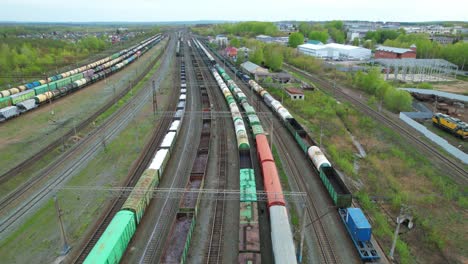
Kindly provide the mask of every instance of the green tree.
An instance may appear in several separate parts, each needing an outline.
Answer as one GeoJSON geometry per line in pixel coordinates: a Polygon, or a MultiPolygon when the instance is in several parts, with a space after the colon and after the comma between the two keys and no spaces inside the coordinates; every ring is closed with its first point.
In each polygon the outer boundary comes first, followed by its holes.
{"type": "Polygon", "coordinates": [[[234,47],[239,48],[240,46],[240,40],[238,38],[234,37],[230,40],[230,45],[234,47]]]}
{"type": "Polygon", "coordinates": [[[303,34],[304,36],[308,36],[312,30],[312,25],[309,23],[305,22],[301,22],[298,27],[299,32],[303,34]]]}
{"type": "Polygon", "coordinates": [[[374,43],[383,43],[388,39],[392,40],[397,38],[399,35],[404,34],[404,30],[378,30],[376,31],[371,31],[367,32],[364,38],[373,40],[374,43]]]}
{"type": "Polygon", "coordinates": [[[374,48],[374,44],[372,40],[367,40],[363,42],[363,47],[368,49],[372,49],[374,48]]]}
{"type": "Polygon", "coordinates": [[[355,46],[359,46],[360,42],[359,38],[354,38],[353,41],[353,45],[355,46]]]}
{"type": "Polygon", "coordinates": [[[329,28],[334,28],[338,30],[342,30],[344,29],[344,25],[343,21],[333,20],[335,21],[331,21],[326,24],[326,27],[329,28]]]}
{"type": "Polygon", "coordinates": [[[277,71],[281,70],[283,61],[283,56],[279,48],[272,45],[269,45],[265,46],[264,51],[265,65],[271,69],[273,71],[277,71]]]}
{"type": "Polygon", "coordinates": [[[335,40],[335,42],[340,43],[344,43],[346,38],[344,32],[335,28],[336,27],[333,27],[329,29],[329,33],[331,37],[331,38],[335,40]]]}
{"type": "Polygon", "coordinates": [[[309,39],[312,40],[318,40],[322,42],[322,43],[326,43],[329,37],[328,33],[325,31],[311,31],[308,36],[309,39]]]}
{"type": "Polygon", "coordinates": [[[236,64],[239,65],[246,61],[246,57],[245,59],[246,55],[245,52],[243,50],[239,50],[237,54],[237,57],[236,64]]]}
{"type": "Polygon", "coordinates": [[[251,57],[249,57],[249,60],[258,65],[262,65],[264,61],[264,57],[263,48],[261,47],[257,47],[255,51],[253,53],[251,57]]]}
{"type": "Polygon", "coordinates": [[[289,41],[288,43],[290,47],[295,48],[299,45],[304,43],[304,38],[303,34],[299,32],[294,32],[296,33],[292,33],[289,37],[289,41]]]}

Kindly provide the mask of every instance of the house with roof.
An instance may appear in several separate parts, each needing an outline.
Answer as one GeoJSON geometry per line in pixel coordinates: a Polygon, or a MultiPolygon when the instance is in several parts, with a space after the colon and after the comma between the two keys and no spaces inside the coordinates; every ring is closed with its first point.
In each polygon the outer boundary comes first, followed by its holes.
{"type": "Polygon", "coordinates": [[[375,59],[393,59],[412,58],[416,58],[416,47],[413,43],[413,45],[411,45],[410,49],[385,46],[380,46],[376,48],[375,53],[375,59]]]}
{"type": "Polygon", "coordinates": [[[224,53],[227,57],[231,58],[235,58],[237,57],[238,49],[234,47],[227,47],[224,49],[224,53]]]}
{"type": "Polygon", "coordinates": [[[302,90],[297,88],[289,87],[291,88],[285,88],[286,93],[287,93],[292,100],[304,100],[304,94],[302,90]]]}

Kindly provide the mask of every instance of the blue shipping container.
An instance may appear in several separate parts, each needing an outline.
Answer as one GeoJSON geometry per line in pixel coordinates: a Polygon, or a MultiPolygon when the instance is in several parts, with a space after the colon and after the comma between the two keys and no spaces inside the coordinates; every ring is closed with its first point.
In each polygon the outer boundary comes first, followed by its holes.
{"type": "Polygon", "coordinates": [[[346,223],[353,237],[356,241],[369,241],[371,238],[371,227],[368,221],[360,208],[347,208],[346,223]]]}

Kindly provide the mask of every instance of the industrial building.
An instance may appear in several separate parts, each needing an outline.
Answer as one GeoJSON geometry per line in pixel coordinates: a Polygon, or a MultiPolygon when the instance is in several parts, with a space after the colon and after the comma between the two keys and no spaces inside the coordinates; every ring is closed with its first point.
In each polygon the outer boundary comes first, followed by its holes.
{"type": "Polygon", "coordinates": [[[266,35],[258,35],[257,37],[256,35],[256,40],[267,43],[277,43],[283,45],[287,45],[289,40],[289,37],[273,37],[266,35]]]}
{"type": "Polygon", "coordinates": [[[348,45],[334,43],[324,45],[304,44],[298,46],[298,51],[304,54],[320,58],[336,60],[369,60],[371,57],[371,50],[365,48],[348,45]]]}
{"type": "Polygon", "coordinates": [[[260,66],[249,61],[247,61],[241,64],[241,68],[242,68],[254,76],[256,80],[264,78],[268,76],[269,76],[269,74],[268,70],[260,66]]]}
{"type": "Polygon", "coordinates": [[[227,37],[224,35],[217,35],[215,38],[214,42],[219,45],[221,46],[225,46],[228,45],[229,42],[227,37]]]}
{"type": "Polygon", "coordinates": [[[400,48],[385,46],[384,47],[383,45],[376,48],[375,57],[375,59],[394,59],[411,58],[415,59],[416,57],[416,47],[415,45],[411,45],[410,49],[400,48]]]}

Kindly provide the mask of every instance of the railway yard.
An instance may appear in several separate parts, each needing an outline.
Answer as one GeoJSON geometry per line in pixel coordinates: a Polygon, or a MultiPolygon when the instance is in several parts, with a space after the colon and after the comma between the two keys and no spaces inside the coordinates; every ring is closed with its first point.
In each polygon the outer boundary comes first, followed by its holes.
{"type": "MultiPolygon", "coordinates": [[[[0,158],[0,255],[5,263],[306,263],[400,263],[389,258],[389,241],[375,238],[373,225],[381,226],[375,216],[371,218],[356,186],[363,183],[354,175],[347,175],[330,155],[331,151],[323,148],[321,134],[311,133],[312,122],[300,114],[300,109],[290,108],[267,87],[263,86],[224,58],[202,38],[185,29],[172,29],[155,35],[93,63],[86,64],[74,70],[23,86],[2,95],[7,111],[0,112],[0,158]],[[14,94],[25,95],[22,102],[14,102],[14,94]]],[[[385,128],[393,131],[430,160],[431,164],[460,186],[465,186],[468,179],[467,167],[419,136],[392,113],[371,108],[364,99],[351,91],[290,65],[283,65],[284,69],[318,85],[323,92],[353,107],[385,128]]],[[[377,196],[371,204],[379,205],[377,196]]],[[[434,259],[435,263],[449,259],[434,259]]]]}

